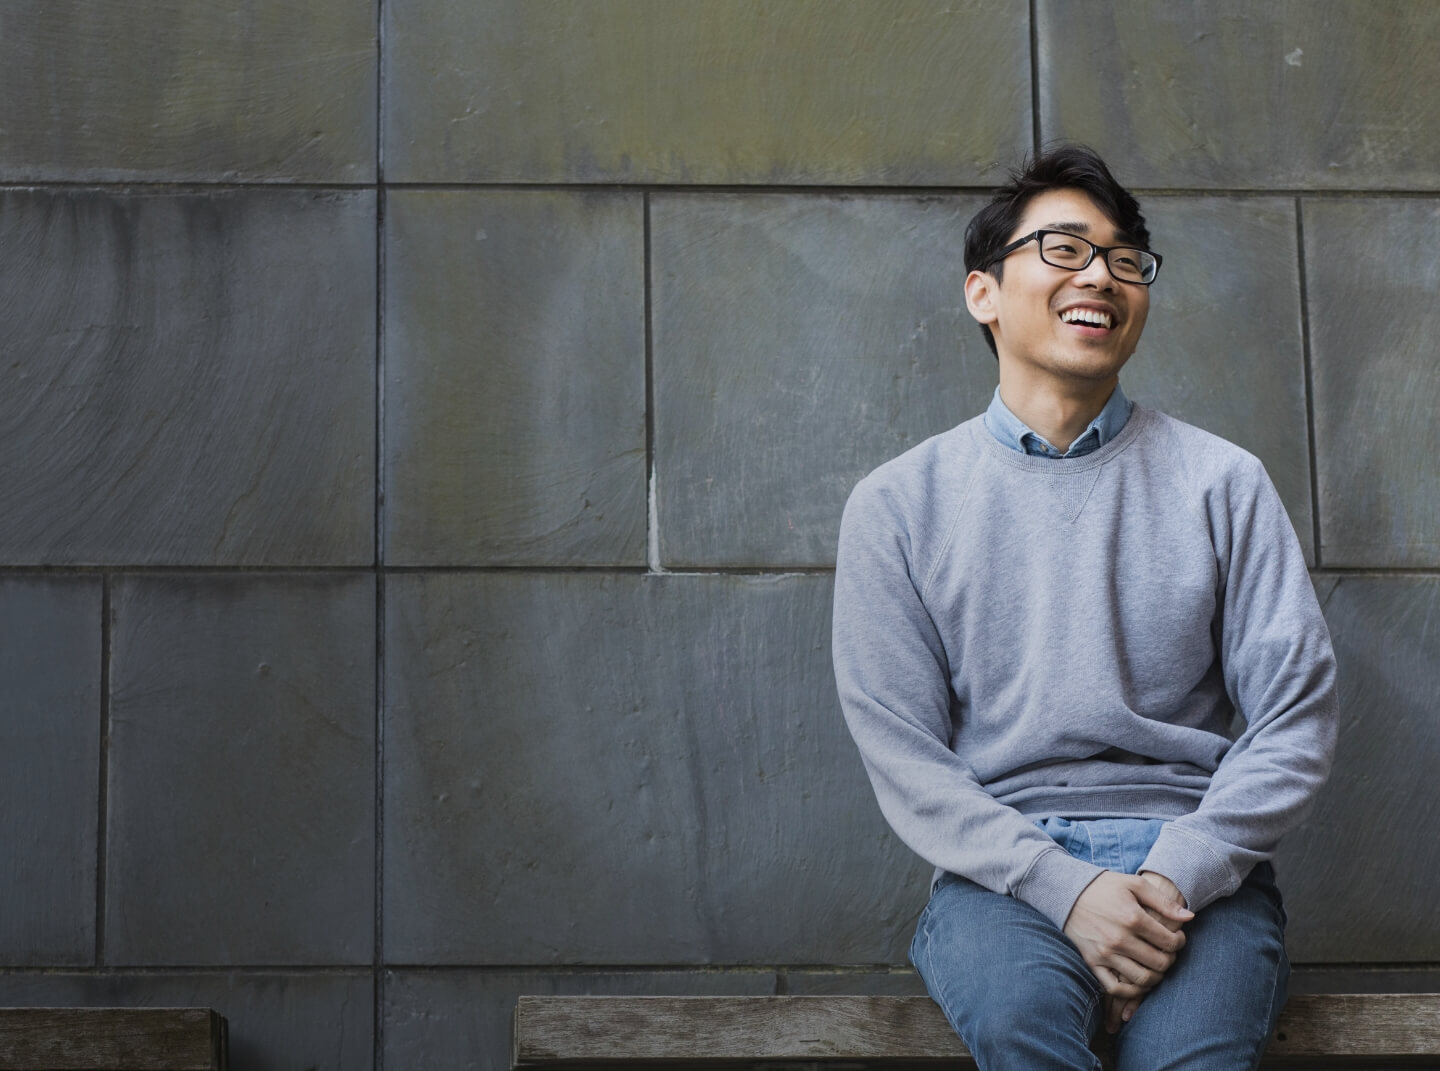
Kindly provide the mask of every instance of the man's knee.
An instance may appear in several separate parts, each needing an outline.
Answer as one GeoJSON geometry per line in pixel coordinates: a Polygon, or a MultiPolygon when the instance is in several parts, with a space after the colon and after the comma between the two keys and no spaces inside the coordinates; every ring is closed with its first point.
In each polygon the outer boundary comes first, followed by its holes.
{"type": "Polygon", "coordinates": [[[1024,1048],[1024,1039],[1041,1038],[1048,1047],[1062,1037],[1081,1044],[1095,1031],[1103,1003],[1103,991],[1076,949],[1048,919],[1027,905],[967,883],[942,886],[922,916],[911,951],[912,960],[934,998],[963,1038],[977,1053],[992,1045],[1024,1048]]]}
{"type": "Polygon", "coordinates": [[[1216,1066],[1239,1068],[1254,1066],[1285,1002],[1289,969],[1284,947],[1284,910],[1268,864],[1261,864],[1234,896],[1217,901],[1202,911],[1191,926],[1191,938],[1167,978],[1145,1002],[1118,1039],[1117,1066],[1145,1071],[1175,1067],[1216,1066]]]}

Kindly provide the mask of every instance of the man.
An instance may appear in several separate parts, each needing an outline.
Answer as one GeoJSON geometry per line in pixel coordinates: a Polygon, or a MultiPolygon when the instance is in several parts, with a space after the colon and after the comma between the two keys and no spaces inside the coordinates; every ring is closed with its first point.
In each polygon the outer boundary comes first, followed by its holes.
{"type": "Polygon", "coordinates": [[[983,1069],[1099,1068],[1089,1046],[1102,1025],[1112,1033],[1117,1067],[1137,1071],[1255,1067],[1285,998],[1284,915],[1268,858],[1328,775],[1336,724],[1333,653],[1293,528],[1259,461],[1236,446],[1124,398],[1117,376],[1139,343],[1161,257],[1153,253],[1140,207],[1091,150],[1070,146],[1039,156],[978,214],[967,229],[965,300],[998,358],[999,386],[987,412],[881,466],[856,487],[844,512],[837,565],[833,649],[840,699],[885,816],[904,841],[938,869],[910,951],[919,974],[983,1069]]]}

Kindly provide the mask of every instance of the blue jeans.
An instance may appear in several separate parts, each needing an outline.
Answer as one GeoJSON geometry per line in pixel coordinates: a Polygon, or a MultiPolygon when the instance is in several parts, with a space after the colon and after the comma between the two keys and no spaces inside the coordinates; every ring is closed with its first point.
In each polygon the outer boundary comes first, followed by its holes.
{"type": "MultiPolygon", "coordinates": [[[[985,889],[954,874],[942,875],[919,922],[909,955],[930,992],[984,1071],[1099,1071],[1101,1064],[1090,1045],[1104,1022],[1105,993],[1073,944],[1046,916],[1020,900],[985,889]]],[[[1116,1071],[1237,1071],[1256,1067],[1286,997],[1289,966],[1283,943],[1285,916],[1270,864],[1261,863],[1233,895],[1210,904],[1185,926],[1187,941],[1169,971],[1112,1041],[1116,1071]]],[[[1135,873],[1163,824],[1159,821],[1108,819],[1080,822],[1052,818],[1038,824],[1072,855],[1118,872],[1135,873]]]]}

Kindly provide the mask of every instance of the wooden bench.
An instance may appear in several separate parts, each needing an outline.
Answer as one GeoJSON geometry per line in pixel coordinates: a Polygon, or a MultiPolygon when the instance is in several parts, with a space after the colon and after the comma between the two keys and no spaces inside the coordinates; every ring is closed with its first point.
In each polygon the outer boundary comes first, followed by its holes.
{"type": "MultiPolygon", "coordinates": [[[[939,1010],[928,997],[803,996],[795,997],[521,997],[514,1013],[513,1068],[587,1071],[624,1066],[649,1069],[778,1067],[796,1064],[839,1071],[886,1068],[975,1067],[939,1010]]],[[[1440,994],[1297,995],[1288,1002],[1262,1066],[1349,1067],[1440,1066],[1440,994]]]]}
{"type": "Polygon", "coordinates": [[[226,1071],[228,1064],[228,1036],[226,1019],[211,1009],[199,1008],[0,1008],[0,1071],[226,1071]]]}

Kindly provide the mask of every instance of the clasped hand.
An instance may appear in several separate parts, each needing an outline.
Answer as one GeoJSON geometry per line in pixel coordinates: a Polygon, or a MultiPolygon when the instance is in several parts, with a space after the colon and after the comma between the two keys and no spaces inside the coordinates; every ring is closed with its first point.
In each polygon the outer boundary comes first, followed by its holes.
{"type": "Polygon", "coordinates": [[[1104,871],[1080,894],[1066,921],[1063,932],[1074,943],[1106,993],[1106,1030],[1114,1034],[1129,1019],[1146,994],[1159,983],[1186,941],[1181,926],[1195,916],[1184,905],[1184,898],[1171,880],[1150,871],[1136,876],[1104,871]]]}

